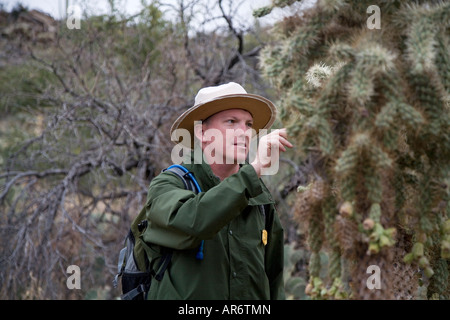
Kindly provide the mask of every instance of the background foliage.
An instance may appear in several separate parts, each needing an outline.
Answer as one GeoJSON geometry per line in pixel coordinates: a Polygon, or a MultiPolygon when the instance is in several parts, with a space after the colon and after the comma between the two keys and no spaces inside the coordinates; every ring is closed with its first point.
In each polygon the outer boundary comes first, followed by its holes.
{"type": "Polygon", "coordinates": [[[173,145],[168,134],[171,123],[183,111],[192,105],[196,92],[202,87],[234,80],[241,83],[251,92],[265,94],[266,86],[256,69],[257,57],[264,40],[264,33],[258,25],[244,25],[233,20],[240,4],[232,1],[188,1],[144,3],[142,11],[133,16],[124,15],[116,9],[115,2],[111,1],[110,13],[103,15],[84,15],[79,29],[68,29],[65,20],[56,21],[44,14],[29,10],[19,5],[10,12],[2,11],[0,90],[0,152],[1,156],[0,189],[0,297],[9,299],[112,298],[119,296],[119,289],[111,291],[111,283],[116,270],[117,257],[130,223],[145,201],[148,185],[151,179],[170,163],[170,152],[173,145]],[[66,286],[66,267],[75,264],[82,270],[82,290],[68,290],[66,286]],[[163,13],[168,11],[176,16],[168,20],[163,13]],[[204,12],[216,12],[218,16],[210,17],[204,12]]]}

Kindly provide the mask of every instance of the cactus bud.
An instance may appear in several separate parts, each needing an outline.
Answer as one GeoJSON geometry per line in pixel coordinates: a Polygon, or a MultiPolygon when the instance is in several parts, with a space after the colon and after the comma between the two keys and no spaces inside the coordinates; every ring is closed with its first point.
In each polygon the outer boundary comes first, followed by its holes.
{"type": "Polygon", "coordinates": [[[369,237],[369,241],[372,242],[378,241],[378,240],[380,236],[380,235],[375,232],[372,232],[369,237]]]}
{"type": "Polygon", "coordinates": [[[416,242],[413,247],[412,250],[413,255],[416,257],[422,257],[424,254],[424,248],[423,243],[417,242],[416,242]]]}
{"type": "Polygon", "coordinates": [[[426,267],[424,271],[426,276],[429,278],[431,278],[434,274],[434,272],[432,268],[430,267],[426,267]]]}
{"type": "Polygon", "coordinates": [[[336,285],[333,284],[329,289],[327,292],[327,296],[330,297],[334,296],[336,293],[338,289],[336,285]]]}
{"type": "Polygon", "coordinates": [[[419,266],[422,268],[425,268],[429,266],[429,262],[427,258],[424,256],[420,258],[418,264],[419,262],[419,266]]]}
{"type": "Polygon", "coordinates": [[[345,201],[340,207],[339,209],[339,213],[344,217],[348,218],[353,216],[353,206],[349,201],[345,201]]]}
{"type": "Polygon", "coordinates": [[[392,244],[392,243],[391,239],[384,234],[383,233],[380,237],[380,243],[379,241],[380,247],[388,246],[391,246],[392,244]]]}
{"type": "Polygon", "coordinates": [[[375,231],[375,233],[379,234],[377,235],[379,236],[384,233],[384,229],[382,225],[380,223],[376,223],[374,227],[375,231]]]}
{"type": "Polygon", "coordinates": [[[375,225],[375,223],[373,219],[369,218],[368,218],[364,220],[363,224],[363,228],[364,230],[368,230],[368,231],[373,229],[375,225]]]}
{"type": "Polygon", "coordinates": [[[317,288],[322,286],[323,283],[320,277],[314,277],[313,280],[313,284],[316,289],[317,286],[317,288]]]}
{"type": "Polygon", "coordinates": [[[390,237],[392,239],[394,239],[396,237],[397,233],[397,232],[396,228],[389,228],[385,230],[386,235],[390,237]]]}
{"type": "Polygon", "coordinates": [[[303,186],[301,185],[297,187],[297,192],[301,193],[306,191],[310,189],[310,185],[306,186],[303,186]]]}
{"type": "Polygon", "coordinates": [[[376,243],[370,243],[367,252],[368,255],[377,254],[380,250],[380,248],[378,244],[376,243]]]}
{"type": "Polygon", "coordinates": [[[413,253],[409,253],[405,255],[403,259],[404,262],[408,264],[409,264],[414,260],[414,256],[413,253]]]}
{"type": "Polygon", "coordinates": [[[450,242],[445,240],[441,242],[441,257],[444,259],[450,259],[450,242]]]}

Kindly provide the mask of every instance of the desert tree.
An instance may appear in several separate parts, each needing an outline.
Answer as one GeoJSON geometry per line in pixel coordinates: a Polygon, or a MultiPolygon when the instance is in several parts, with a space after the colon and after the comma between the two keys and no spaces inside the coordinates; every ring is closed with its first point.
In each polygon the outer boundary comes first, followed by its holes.
{"type": "Polygon", "coordinates": [[[0,297],[32,299],[76,298],[111,298],[119,294],[110,290],[118,255],[131,220],[145,202],[149,181],[171,162],[170,156],[173,145],[169,135],[169,128],[176,116],[192,105],[195,94],[202,86],[233,80],[264,91],[256,71],[256,57],[261,43],[250,32],[235,25],[232,11],[238,4],[228,1],[226,6],[220,0],[217,22],[222,21],[222,28],[203,30],[202,21],[210,18],[192,9],[192,5],[207,7],[211,2],[193,2],[185,6],[181,0],[178,7],[170,7],[154,2],[144,5],[142,11],[132,16],[122,15],[114,5],[108,15],[84,15],[80,29],[68,29],[64,20],[60,21],[57,36],[53,42],[32,44],[20,39],[0,39],[7,61],[2,68],[12,75],[20,72],[20,77],[11,77],[15,82],[0,85],[6,93],[2,101],[2,133],[8,133],[1,143],[0,198],[0,297]],[[81,272],[81,290],[69,290],[66,286],[68,265],[79,265],[81,272]],[[172,21],[164,17],[163,10],[168,9],[180,17],[172,21]],[[199,24],[188,24],[188,19],[198,19],[199,24]]]}

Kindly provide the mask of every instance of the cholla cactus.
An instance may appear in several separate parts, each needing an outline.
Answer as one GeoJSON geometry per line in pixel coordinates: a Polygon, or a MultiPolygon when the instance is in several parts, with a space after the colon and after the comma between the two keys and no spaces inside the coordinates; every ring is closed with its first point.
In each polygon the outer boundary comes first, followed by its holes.
{"type": "MultiPolygon", "coordinates": [[[[450,50],[449,42],[450,3],[441,1],[377,1],[381,14],[381,29],[370,29],[366,23],[370,15],[366,10],[374,1],[318,0],[314,6],[298,15],[287,18],[275,27],[274,34],[279,41],[262,52],[262,67],[265,75],[279,91],[282,120],[295,140],[299,158],[314,157],[320,165],[307,186],[301,186],[297,195],[296,208],[298,219],[307,229],[308,244],[311,251],[309,267],[310,280],[306,290],[313,298],[397,299],[419,298],[418,289],[425,290],[427,298],[449,299],[450,217],[450,50]],[[371,264],[380,267],[381,290],[370,290],[367,286],[367,269],[371,264]],[[320,250],[329,253],[328,278],[319,278],[320,250]]],[[[274,5],[289,5],[294,1],[275,1],[274,5]]],[[[259,15],[270,12],[272,7],[257,11],[259,15]]]]}

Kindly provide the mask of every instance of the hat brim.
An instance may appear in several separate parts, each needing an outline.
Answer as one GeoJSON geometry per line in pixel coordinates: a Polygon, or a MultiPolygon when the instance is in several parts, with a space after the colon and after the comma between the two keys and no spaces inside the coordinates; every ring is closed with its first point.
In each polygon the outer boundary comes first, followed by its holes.
{"type": "Polygon", "coordinates": [[[173,142],[180,143],[189,148],[194,149],[194,121],[202,121],[219,112],[231,109],[242,109],[250,112],[253,118],[253,128],[258,134],[261,129],[266,129],[270,128],[276,118],[277,110],[273,103],[269,100],[261,96],[252,94],[234,94],[221,96],[207,102],[196,105],[190,108],[177,118],[172,125],[170,132],[173,142]],[[183,135],[176,132],[177,129],[185,129],[190,133],[191,141],[179,141],[183,135]]]}

